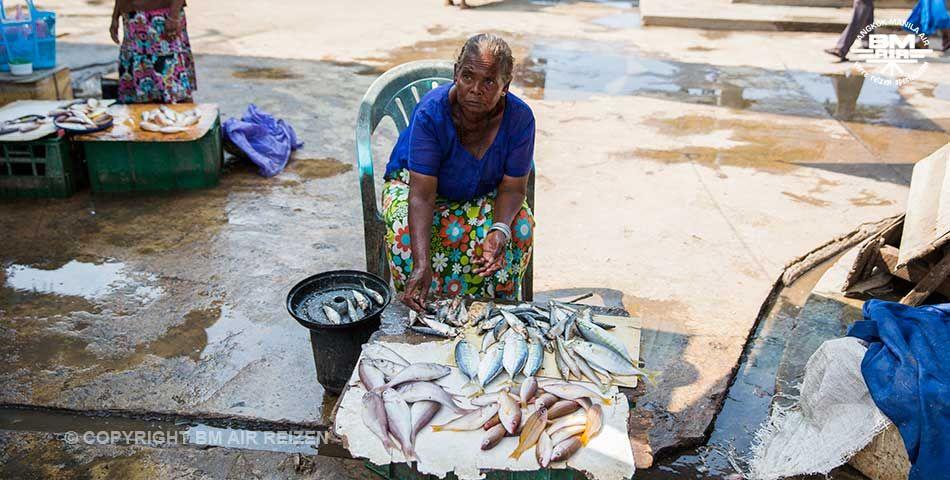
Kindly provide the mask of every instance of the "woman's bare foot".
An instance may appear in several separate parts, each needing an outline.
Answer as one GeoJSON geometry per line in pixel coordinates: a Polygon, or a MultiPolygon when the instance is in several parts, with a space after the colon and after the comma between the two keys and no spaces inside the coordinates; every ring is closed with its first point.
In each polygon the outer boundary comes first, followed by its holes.
{"type": "Polygon", "coordinates": [[[833,56],[838,57],[840,63],[846,61],[846,56],[836,49],[832,48],[828,48],[830,49],[825,49],[824,52],[828,54],[833,56]]]}

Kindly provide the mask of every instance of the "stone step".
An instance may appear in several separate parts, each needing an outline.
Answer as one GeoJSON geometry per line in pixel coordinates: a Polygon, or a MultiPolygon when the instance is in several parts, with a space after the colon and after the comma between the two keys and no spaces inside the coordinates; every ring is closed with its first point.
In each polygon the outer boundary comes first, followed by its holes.
{"type": "MultiPolygon", "coordinates": [[[[764,5],[745,3],[734,3],[729,0],[680,0],[673,2],[658,0],[640,0],[640,9],[644,26],[661,26],[718,30],[798,31],[838,33],[849,23],[852,13],[852,8],[841,8],[773,5],[764,5]]],[[[875,12],[875,19],[897,19],[902,21],[909,16],[910,9],[877,8],[875,12]]]]}
{"type": "MultiPolygon", "coordinates": [[[[735,3],[740,3],[762,5],[797,6],[800,7],[820,7],[843,8],[851,8],[853,3],[851,0],[731,0],[735,3]]],[[[905,8],[909,11],[917,4],[916,0],[875,0],[874,4],[876,8],[905,8]]]]}

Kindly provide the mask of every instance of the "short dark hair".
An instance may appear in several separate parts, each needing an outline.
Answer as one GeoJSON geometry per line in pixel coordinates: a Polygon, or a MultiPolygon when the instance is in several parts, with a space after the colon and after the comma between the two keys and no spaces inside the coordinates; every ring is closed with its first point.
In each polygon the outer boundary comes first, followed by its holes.
{"type": "Polygon", "coordinates": [[[507,43],[499,36],[489,33],[480,33],[469,38],[462,47],[459,52],[455,68],[459,68],[466,59],[471,55],[480,56],[485,53],[490,54],[494,60],[501,73],[503,81],[506,83],[511,81],[514,61],[511,49],[507,43]]]}

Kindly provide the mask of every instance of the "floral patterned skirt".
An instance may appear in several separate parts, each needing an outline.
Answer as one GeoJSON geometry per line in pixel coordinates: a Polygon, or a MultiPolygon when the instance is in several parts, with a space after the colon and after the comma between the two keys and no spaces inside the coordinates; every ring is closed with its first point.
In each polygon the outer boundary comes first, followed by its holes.
{"type": "MultiPolygon", "coordinates": [[[[521,282],[532,252],[533,242],[534,218],[526,202],[516,216],[512,226],[513,237],[506,248],[504,266],[491,277],[485,278],[472,273],[472,258],[481,254],[483,242],[493,221],[494,192],[485,196],[462,202],[437,198],[432,227],[430,250],[433,278],[430,293],[448,296],[461,295],[512,300],[521,299],[521,282]]],[[[410,233],[408,228],[409,172],[404,169],[397,172],[385,183],[382,193],[383,218],[387,228],[387,254],[394,284],[398,291],[403,291],[412,269],[410,233]]]]}
{"type": "Polygon", "coordinates": [[[169,39],[165,32],[165,23],[170,9],[162,9],[134,12],[124,15],[124,35],[119,56],[119,71],[118,102],[123,103],[179,103],[192,101],[192,95],[197,86],[194,62],[189,41],[184,11],[181,15],[182,28],[179,34],[169,39]]]}

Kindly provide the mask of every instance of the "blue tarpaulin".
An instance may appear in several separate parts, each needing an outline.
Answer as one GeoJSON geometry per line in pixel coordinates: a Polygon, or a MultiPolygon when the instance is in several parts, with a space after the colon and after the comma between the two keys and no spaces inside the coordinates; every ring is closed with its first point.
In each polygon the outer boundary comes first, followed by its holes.
{"type": "Polygon", "coordinates": [[[242,119],[231,118],[225,121],[222,126],[226,139],[239,149],[254,163],[260,167],[259,173],[266,177],[271,177],[281,172],[286,165],[293,150],[303,147],[303,142],[298,142],[295,131],[289,124],[266,113],[251,103],[242,119]]]}
{"type": "Polygon", "coordinates": [[[870,343],[861,365],[862,374],[876,405],[899,429],[912,466],[909,480],[950,479],[950,304],[914,307],[892,302],[868,300],[863,307],[864,320],[855,322],[847,334],[870,343]]]}

